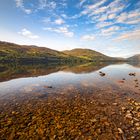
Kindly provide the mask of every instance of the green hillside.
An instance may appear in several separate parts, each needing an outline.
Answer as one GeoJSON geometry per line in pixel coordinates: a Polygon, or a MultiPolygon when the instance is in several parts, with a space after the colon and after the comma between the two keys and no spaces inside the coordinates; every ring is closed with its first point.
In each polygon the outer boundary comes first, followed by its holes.
{"type": "Polygon", "coordinates": [[[31,46],[23,45],[19,45],[11,43],[4,42],[0,42],[0,62],[20,61],[23,62],[48,62],[52,61],[56,62],[61,61],[83,61],[83,60],[76,57],[70,56],[62,52],[61,52],[44,47],[31,46]]]}
{"type": "Polygon", "coordinates": [[[95,60],[98,61],[108,60],[112,60],[113,58],[107,56],[98,52],[88,49],[74,49],[69,51],[67,50],[62,52],[64,53],[68,55],[69,55],[81,58],[93,61],[95,60]]]}
{"type": "Polygon", "coordinates": [[[100,53],[89,49],[75,49],[67,51],[62,51],[62,52],[54,50],[44,47],[39,47],[31,45],[19,45],[12,43],[4,42],[0,41],[0,63],[5,63],[3,62],[11,63],[9,62],[32,63],[44,63],[53,62],[58,63],[58,62],[62,63],[69,62],[75,63],[80,62],[105,61],[119,61],[124,59],[118,58],[113,58],[100,53]]]}

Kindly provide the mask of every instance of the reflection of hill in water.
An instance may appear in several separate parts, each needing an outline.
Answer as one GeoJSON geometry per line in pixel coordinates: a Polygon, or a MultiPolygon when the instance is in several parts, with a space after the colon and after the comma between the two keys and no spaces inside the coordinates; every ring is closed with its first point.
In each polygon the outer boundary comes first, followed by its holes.
{"type": "Polygon", "coordinates": [[[18,78],[29,77],[34,77],[44,75],[46,75],[60,71],[71,72],[78,74],[79,73],[87,73],[99,70],[100,69],[111,64],[112,63],[103,62],[99,62],[101,63],[95,63],[77,64],[55,64],[47,65],[43,64],[33,65],[23,65],[9,64],[11,65],[5,64],[0,64],[0,82],[5,81],[12,79],[18,78]]]}
{"type": "Polygon", "coordinates": [[[140,68],[140,61],[130,61],[128,62],[127,63],[135,67],[140,68]]]}
{"type": "Polygon", "coordinates": [[[50,65],[18,65],[0,65],[0,82],[5,81],[12,79],[24,77],[33,77],[37,76],[46,75],[59,71],[66,71],[76,73],[87,73],[98,70],[103,67],[107,66],[109,64],[105,63],[88,63],[86,64],[79,64],[75,65],[75,64],[68,65],[64,64],[58,65],[54,64],[50,65]]]}
{"type": "Polygon", "coordinates": [[[69,67],[67,67],[64,69],[63,70],[63,71],[68,72],[72,72],[77,74],[84,73],[88,73],[99,70],[100,69],[108,65],[109,65],[109,64],[101,62],[102,63],[88,63],[80,65],[73,66],[69,67]]]}
{"type": "Polygon", "coordinates": [[[30,77],[34,76],[32,77],[43,75],[47,75],[51,73],[53,73],[59,71],[61,66],[51,65],[53,66],[41,65],[12,65],[14,66],[10,65],[4,65],[0,66],[0,82],[2,81],[6,81],[12,79],[24,77],[30,77]]]}

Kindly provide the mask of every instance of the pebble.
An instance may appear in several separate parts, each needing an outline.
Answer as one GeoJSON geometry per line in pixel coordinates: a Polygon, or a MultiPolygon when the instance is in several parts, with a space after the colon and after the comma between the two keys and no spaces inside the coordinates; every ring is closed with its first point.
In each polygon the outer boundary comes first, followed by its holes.
{"type": "Polygon", "coordinates": [[[135,136],[131,136],[131,139],[135,139],[135,136]]]}
{"type": "Polygon", "coordinates": [[[119,133],[122,134],[123,134],[123,130],[120,128],[118,128],[119,133]]]}
{"type": "Polygon", "coordinates": [[[140,123],[136,123],[133,125],[137,126],[140,126],[140,123]]]}
{"type": "Polygon", "coordinates": [[[105,76],[105,73],[100,73],[100,76],[105,76]]]}
{"type": "Polygon", "coordinates": [[[130,76],[136,76],[136,73],[129,73],[130,76]]]}
{"type": "Polygon", "coordinates": [[[126,110],[126,109],[127,108],[123,107],[121,108],[124,113],[126,110]]]}
{"type": "Polygon", "coordinates": [[[128,119],[132,119],[132,117],[133,119],[132,114],[129,113],[128,115],[127,113],[125,117],[128,119]]]}
{"type": "Polygon", "coordinates": [[[119,105],[117,103],[113,103],[114,107],[115,106],[119,105]]]}
{"type": "Polygon", "coordinates": [[[137,127],[137,130],[140,131],[140,127],[137,127]]]}

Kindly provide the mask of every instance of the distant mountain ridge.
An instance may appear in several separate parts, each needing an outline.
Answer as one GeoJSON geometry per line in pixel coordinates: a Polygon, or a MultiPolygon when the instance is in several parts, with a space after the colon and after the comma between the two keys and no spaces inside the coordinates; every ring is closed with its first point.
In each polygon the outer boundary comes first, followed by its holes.
{"type": "Polygon", "coordinates": [[[140,61],[140,54],[136,54],[138,55],[135,55],[131,57],[130,57],[126,60],[131,61],[140,61]]]}
{"type": "Polygon", "coordinates": [[[105,61],[133,61],[140,60],[140,55],[137,55],[133,57],[127,59],[121,58],[115,58],[107,56],[99,52],[93,51],[95,50],[85,49],[81,49],[81,48],[63,51],[58,51],[54,50],[44,47],[40,47],[32,45],[20,45],[12,43],[0,41],[0,62],[26,62],[24,63],[36,62],[41,63],[41,62],[45,63],[50,62],[80,62],[105,61]]]}

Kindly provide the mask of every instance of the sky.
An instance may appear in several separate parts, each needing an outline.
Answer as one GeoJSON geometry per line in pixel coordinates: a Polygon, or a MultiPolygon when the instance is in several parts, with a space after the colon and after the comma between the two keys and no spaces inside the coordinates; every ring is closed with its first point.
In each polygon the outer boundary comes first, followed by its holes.
{"type": "Polygon", "coordinates": [[[75,48],[85,48],[95,50],[110,56],[117,57],[127,57],[131,56],[135,54],[140,54],[140,0],[0,0],[0,41],[6,41],[11,42],[23,45],[34,45],[46,47],[57,50],[69,50],[75,48]]]}

